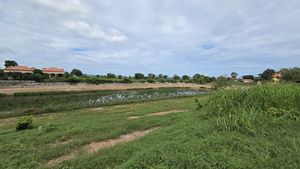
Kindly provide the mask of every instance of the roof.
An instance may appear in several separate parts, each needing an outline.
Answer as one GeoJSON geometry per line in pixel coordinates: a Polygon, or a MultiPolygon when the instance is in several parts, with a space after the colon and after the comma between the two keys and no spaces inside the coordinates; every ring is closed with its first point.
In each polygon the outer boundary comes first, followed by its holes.
{"type": "Polygon", "coordinates": [[[43,72],[59,72],[64,73],[64,69],[60,68],[52,67],[48,67],[50,68],[43,68],[43,72]]]}
{"type": "Polygon", "coordinates": [[[3,70],[12,71],[33,71],[37,68],[32,67],[22,66],[10,66],[6,68],[3,70]]]}

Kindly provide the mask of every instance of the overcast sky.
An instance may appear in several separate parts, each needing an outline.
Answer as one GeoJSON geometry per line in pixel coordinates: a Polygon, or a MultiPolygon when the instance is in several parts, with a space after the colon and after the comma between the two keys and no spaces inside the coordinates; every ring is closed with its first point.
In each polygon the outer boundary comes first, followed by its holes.
{"type": "Polygon", "coordinates": [[[105,74],[109,72],[127,75],[137,72],[148,73],[161,73],[170,75],[177,74],[181,75],[198,73],[212,75],[229,75],[233,70],[241,75],[246,74],[257,74],[267,68],[278,69],[282,67],[289,67],[300,66],[300,0],[150,0],[0,0],[0,60],[1,64],[8,59],[16,60],[20,65],[34,66],[39,68],[51,66],[62,67],[69,71],[73,68],[78,68],[89,74],[105,74]]]}

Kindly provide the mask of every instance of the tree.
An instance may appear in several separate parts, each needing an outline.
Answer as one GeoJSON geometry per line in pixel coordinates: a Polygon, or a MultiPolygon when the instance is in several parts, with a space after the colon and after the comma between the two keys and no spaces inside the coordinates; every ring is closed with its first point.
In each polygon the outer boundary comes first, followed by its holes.
{"type": "Polygon", "coordinates": [[[3,70],[1,68],[0,71],[0,79],[4,79],[5,78],[5,74],[3,70]]]}
{"type": "Polygon", "coordinates": [[[15,61],[9,60],[5,60],[5,65],[4,65],[6,68],[10,66],[18,66],[18,63],[15,61]]]}
{"type": "Polygon", "coordinates": [[[33,72],[33,73],[42,74],[43,74],[43,71],[39,69],[35,69],[33,72]]]}
{"type": "Polygon", "coordinates": [[[193,75],[193,81],[197,83],[201,83],[200,84],[212,82],[212,81],[215,79],[208,76],[203,75],[196,73],[198,74],[193,75]]]}
{"type": "Polygon", "coordinates": [[[80,77],[83,75],[82,71],[78,69],[74,69],[71,71],[71,75],[75,76],[80,77]]]}
{"type": "Polygon", "coordinates": [[[292,68],[284,68],[279,71],[282,75],[283,79],[287,81],[298,82],[300,82],[300,69],[299,67],[296,67],[292,68]]]}
{"type": "Polygon", "coordinates": [[[180,80],[180,77],[179,76],[175,74],[173,77],[174,80],[180,80]]]}
{"type": "Polygon", "coordinates": [[[231,78],[232,80],[236,80],[238,76],[238,73],[234,72],[231,73],[231,78]]]}
{"type": "Polygon", "coordinates": [[[147,77],[149,79],[154,79],[156,77],[155,74],[151,73],[149,73],[147,77]]]}
{"type": "Polygon", "coordinates": [[[275,72],[276,74],[276,71],[272,69],[266,69],[263,73],[259,74],[260,78],[263,80],[269,81],[272,80],[272,77],[275,72]]]}
{"type": "Polygon", "coordinates": [[[107,78],[116,78],[116,75],[112,73],[107,73],[107,78]]]}
{"type": "Polygon", "coordinates": [[[134,78],[137,79],[144,79],[145,78],[144,74],[140,73],[135,73],[134,78]]]}
{"type": "Polygon", "coordinates": [[[37,81],[35,82],[40,82],[44,81],[44,79],[42,75],[38,73],[33,73],[32,76],[32,80],[37,81]]]}
{"type": "Polygon", "coordinates": [[[182,78],[184,80],[190,80],[190,77],[187,75],[183,75],[182,78]]]}
{"type": "Polygon", "coordinates": [[[72,75],[68,72],[65,72],[64,75],[65,79],[67,79],[72,75]]]}

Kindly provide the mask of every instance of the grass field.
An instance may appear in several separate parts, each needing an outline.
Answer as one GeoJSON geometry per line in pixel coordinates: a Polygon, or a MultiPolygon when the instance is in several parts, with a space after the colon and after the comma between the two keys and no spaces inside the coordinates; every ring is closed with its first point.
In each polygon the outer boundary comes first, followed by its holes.
{"type": "Polygon", "coordinates": [[[197,168],[300,168],[300,151],[299,95],[300,97],[299,86],[290,85],[265,86],[219,92],[215,92],[210,95],[203,95],[153,101],[95,108],[89,108],[34,116],[34,129],[15,132],[15,118],[0,119],[0,168],[105,168],[197,168]],[[84,147],[90,146],[100,142],[122,138],[120,136],[138,131],[149,131],[155,129],[139,138],[104,149],[94,153],[88,153],[84,147]],[[70,156],[69,160],[49,164],[50,161],[64,158],[70,156]],[[197,111],[196,97],[202,107],[197,111]],[[158,112],[173,112],[177,113],[166,114],[158,112]],[[133,120],[128,117],[141,117],[133,120]]]}
{"type": "Polygon", "coordinates": [[[162,88],[158,89],[141,89],[123,90],[119,91],[115,90],[100,91],[80,92],[63,92],[29,93],[18,94],[17,96],[12,96],[0,97],[0,118],[6,117],[17,116],[32,114],[40,114],[44,113],[61,111],[72,110],[82,108],[112,105],[121,104],[154,100],[170,98],[182,97],[204,93],[207,93],[204,91],[194,90],[187,88],[162,88]]]}

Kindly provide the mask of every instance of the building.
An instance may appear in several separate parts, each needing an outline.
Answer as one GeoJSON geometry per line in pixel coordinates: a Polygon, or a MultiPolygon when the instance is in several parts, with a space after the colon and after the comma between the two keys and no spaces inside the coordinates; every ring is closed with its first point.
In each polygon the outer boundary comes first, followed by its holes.
{"type": "Polygon", "coordinates": [[[242,82],[246,84],[253,83],[254,81],[254,76],[252,75],[246,75],[242,76],[242,82]]]}
{"type": "Polygon", "coordinates": [[[54,67],[51,67],[47,68],[43,68],[42,71],[44,74],[49,74],[57,76],[64,75],[65,72],[64,69],[54,67]]]}
{"type": "Polygon", "coordinates": [[[5,74],[6,73],[25,73],[32,74],[36,68],[32,67],[22,66],[10,66],[4,69],[5,74]]]}
{"type": "Polygon", "coordinates": [[[275,82],[279,82],[282,78],[282,74],[280,73],[274,73],[272,76],[272,80],[275,82]]]}

